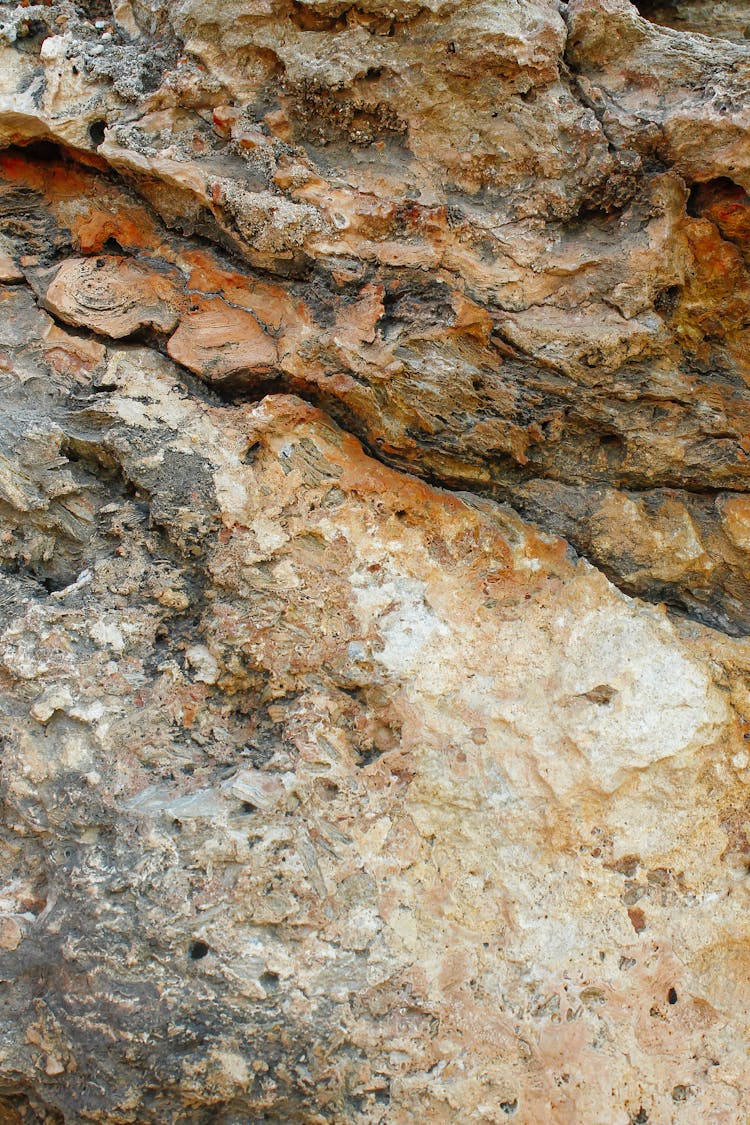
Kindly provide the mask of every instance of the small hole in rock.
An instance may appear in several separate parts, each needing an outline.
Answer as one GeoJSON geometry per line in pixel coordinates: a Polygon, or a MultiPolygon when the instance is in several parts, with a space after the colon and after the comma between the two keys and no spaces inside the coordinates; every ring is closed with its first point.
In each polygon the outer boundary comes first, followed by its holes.
{"type": "Polygon", "coordinates": [[[92,144],[97,147],[104,142],[106,123],[104,120],[95,120],[89,125],[88,133],[92,144]]]}
{"type": "Polygon", "coordinates": [[[254,462],[263,449],[262,443],[258,442],[254,442],[248,447],[243,455],[243,463],[250,464],[254,462]]]}
{"type": "Polygon", "coordinates": [[[209,946],[202,939],[192,942],[189,948],[190,959],[197,960],[204,958],[209,953],[209,946]]]}
{"type": "Polygon", "coordinates": [[[672,1005],[676,1004],[678,999],[676,991],[674,987],[671,987],[668,992],[668,996],[667,996],[669,1004],[672,1005]]]}
{"type": "Polygon", "coordinates": [[[676,285],[667,287],[657,293],[653,303],[656,311],[664,315],[670,315],[674,312],[678,302],[680,293],[680,287],[676,285]]]}
{"type": "Polygon", "coordinates": [[[263,988],[267,991],[277,991],[279,984],[279,974],[272,971],[265,971],[260,975],[259,980],[263,988]]]}

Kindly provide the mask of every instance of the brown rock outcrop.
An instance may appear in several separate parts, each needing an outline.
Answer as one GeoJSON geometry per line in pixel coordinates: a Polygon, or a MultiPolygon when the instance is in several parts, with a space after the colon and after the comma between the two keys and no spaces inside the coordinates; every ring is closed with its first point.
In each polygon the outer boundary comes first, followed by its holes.
{"type": "Polygon", "coordinates": [[[750,1114],[747,888],[750,701],[750,367],[750,31],[740,3],[519,0],[512,4],[426,0],[242,0],[229,4],[141,0],[80,4],[0,5],[0,688],[3,716],[0,918],[0,1116],[14,1123],[301,1123],[514,1122],[571,1125],[740,1125],[750,1114]]]}

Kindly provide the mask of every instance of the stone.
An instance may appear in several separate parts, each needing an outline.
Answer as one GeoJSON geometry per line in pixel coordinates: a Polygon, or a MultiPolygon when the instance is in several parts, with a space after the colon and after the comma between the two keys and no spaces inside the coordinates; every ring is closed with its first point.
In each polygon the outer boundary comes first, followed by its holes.
{"type": "Polygon", "coordinates": [[[739,0],[482,2],[382,0],[67,3],[0,4],[0,703],[3,813],[0,835],[0,1119],[11,1123],[397,1125],[413,1122],[734,1125],[750,1118],[747,894],[750,761],[750,391],[750,190],[747,14],[739,0]]]}
{"type": "Polygon", "coordinates": [[[18,948],[23,939],[23,932],[17,921],[11,917],[2,917],[0,920],[0,949],[5,950],[12,951],[18,948]]]}
{"type": "Polygon", "coordinates": [[[265,331],[253,314],[230,306],[221,298],[206,297],[199,304],[196,300],[167,343],[167,350],[171,358],[210,382],[226,381],[233,378],[249,385],[250,377],[271,373],[277,361],[277,349],[274,341],[265,331]]]}
{"type": "Polygon", "coordinates": [[[99,334],[117,339],[129,336],[143,328],[153,328],[164,332],[174,328],[178,321],[174,287],[163,275],[145,269],[129,259],[115,256],[101,256],[94,258],[69,259],[57,270],[44,295],[43,306],[64,322],[79,327],[84,326],[99,334]]]}

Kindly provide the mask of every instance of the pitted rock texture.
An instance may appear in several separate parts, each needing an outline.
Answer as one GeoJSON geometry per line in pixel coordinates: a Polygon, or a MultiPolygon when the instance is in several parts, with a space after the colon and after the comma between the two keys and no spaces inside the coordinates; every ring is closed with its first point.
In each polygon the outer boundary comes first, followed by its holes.
{"type": "Polygon", "coordinates": [[[748,870],[750,810],[750,393],[750,34],[741,2],[362,0],[70,3],[0,4],[0,687],[2,706],[0,865],[0,1118],[12,1123],[397,1125],[466,1122],[578,1125],[744,1125],[750,1116],[748,870]]]}

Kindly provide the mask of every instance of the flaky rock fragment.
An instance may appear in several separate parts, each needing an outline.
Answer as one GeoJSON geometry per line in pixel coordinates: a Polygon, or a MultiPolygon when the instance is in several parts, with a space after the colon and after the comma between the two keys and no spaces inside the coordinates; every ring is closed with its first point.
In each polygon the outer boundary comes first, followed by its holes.
{"type": "Polygon", "coordinates": [[[43,305],[54,315],[71,325],[87,327],[100,334],[116,339],[131,335],[138,329],[148,327],[168,333],[178,322],[175,285],[166,276],[144,268],[130,259],[114,256],[100,257],[68,260],[58,269],[44,293],[43,305]]]}
{"type": "Polygon", "coordinates": [[[267,374],[273,370],[278,358],[275,341],[263,328],[252,313],[230,306],[223,299],[207,297],[191,305],[175,333],[168,341],[167,350],[172,359],[211,382],[223,381],[231,377],[248,381],[254,376],[267,374]]]}

